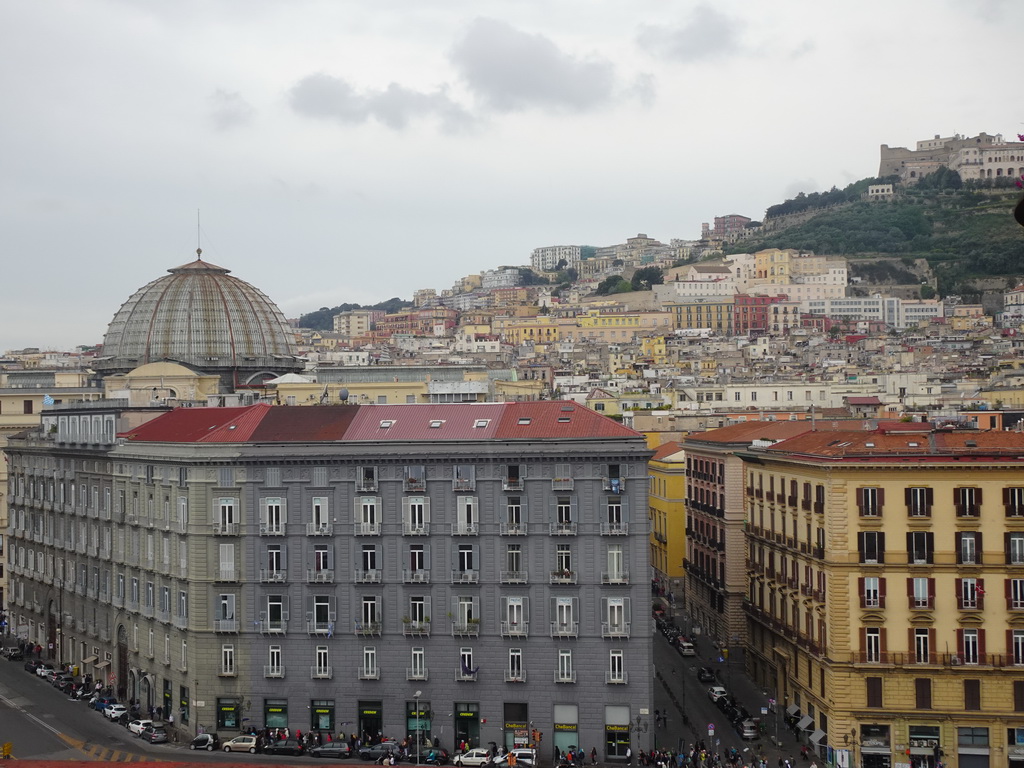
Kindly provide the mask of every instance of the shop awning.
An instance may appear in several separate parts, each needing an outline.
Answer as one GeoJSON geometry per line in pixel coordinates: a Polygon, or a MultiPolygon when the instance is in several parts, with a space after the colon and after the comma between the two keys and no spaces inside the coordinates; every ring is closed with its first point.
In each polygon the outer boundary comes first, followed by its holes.
{"type": "Polygon", "coordinates": [[[101,669],[110,666],[110,662],[106,660],[105,660],[95,665],[97,669],[101,669]]]}
{"type": "Polygon", "coordinates": [[[799,706],[794,704],[789,706],[786,711],[786,714],[792,717],[796,717],[800,712],[799,706]]]}
{"type": "Polygon", "coordinates": [[[814,719],[810,715],[805,715],[797,722],[796,726],[798,730],[807,730],[813,725],[814,719]]]}
{"type": "Polygon", "coordinates": [[[97,656],[93,655],[95,656],[90,656],[82,660],[82,664],[85,665],[91,664],[97,661],[97,656]]]}
{"type": "Polygon", "coordinates": [[[810,741],[816,744],[818,744],[821,740],[825,738],[826,734],[823,730],[817,729],[810,735],[810,741]]]}

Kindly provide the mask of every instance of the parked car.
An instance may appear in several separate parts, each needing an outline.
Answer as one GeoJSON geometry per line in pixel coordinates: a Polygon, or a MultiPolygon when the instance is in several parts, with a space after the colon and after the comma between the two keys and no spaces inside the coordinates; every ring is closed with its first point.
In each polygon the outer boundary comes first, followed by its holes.
{"type": "Polygon", "coordinates": [[[228,752],[244,752],[255,753],[259,750],[259,745],[256,737],[249,735],[240,735],[224,743],[222,747],[223,751],[228,752]]]}
{"type": "Polygon", "coordinates": [[[117,703],[110,703],[102,711],[105,717],[111,720],[115,720],[129,712],[125,705],[117,703]]]}
{"type": "Polygon", "coordinates": [[[164,743],[168,742],[168,734],[166,728],[161,724],[153,724],[144,729],[140,737],[141,738],[151,743],[164,743]]]}
{"type": "Polygon", "coordinates": [[[40,677],[46,678],[50,673],[54,672],[54,668],[51,663],[44,662],[40,662],[35,670],[36,675],[40,677]]]}
{"type": "Polygon", "coordinates": [[[74,683],[74,679],[70,674],[62,673],[54,677],[50,681],[52,686],[61,690],[64,690],[74,683]]]}
{"type": "Polygon", "coordinates": [[[716,676],[714,670],[709,667],[699,667],[697,674],[698,680],[701,682],[716,682],[716,676]]]}
{"type": "Polygon", "coordinates": [[[495,758],[494,763],[497,766],[507,766],[510,754],[516,754],[516,766],[521,765],[526,768],[530,768],[536,764],[537,760],[537,755],[536,750],[527,748],[515,748],[505,754],[495,758]]]}
{"type": "Polygon", "coordinates": [[[94,696],[89,703],[91,708],[101,712],[109,706],[117,703],[116,697],[110,696],[94,696]]]}
{"type": "Polygon", "coordinates": [[[681,641],[678,646],[678,651],[681,656],[696,656],[696,651],[695,646],[691,643],[686,641],[681,641]]]}
{"type": "Polygon", "coordinates": [[[220,748],[220,741],[217,734],[209,733],[203,733],[198,735],[189,743],[189,750],[203,750],[212,751],[220,748]]]}
{"type": "Polygon", "coordinates": [[[282,754],[296,756],[301,756],[304,752],[304,747],[297,739],[289,738],[272,741],[264,746],[262,750],[264,754],[282,754]]]}
{"type": "Polygon", "coordinates": [[[454,765],[459,766],[479,766],[487,762],[490,756],[490,750],[485,748],[474,748],[462,753],[456,754],[453,760],[454,765]]]}
{"type": "Polygon", "coordinates": [[[759,727],[757,722],[752,719],[746,719],[740,724],[738,729],[742,739],[746,740],[759,738],[759,727]]]}
{"type": "Polygon", "coordinates": [[[34,674],[37,668],[40,666],[41,662],[38,660],[31,658],[25,662],[23,666],[26,671],[34,674]]]}
{"type": "Polygon", "coordinates": [[[315,758],[326,758],[345,759],[352,756],[352,751],[347,742],[343,741],[331,741],[312,748],[306,753],[315,758]]]}
{"type": "Polygon", "coordinates": [[[23,660],[24,656],[21,650],[16,646],[8,646],[3,648],[3,656],[12,661],[16,661],[23,660]]]}
{"type": "Polygon", "coordinates": [[[716,685],[708,688],[708,697],[714,702],[716,702],[727,695],[727,690],[722,686],[716,685]]]}
{"type": "Polygon", "coordinates": [[[423,762],[428,765],[435,765],[439,766],[448,764],[450,759],[450,754],[445,748],[436,748],[428,744],[426,748],[421,747],[420,753],[420,757],[423,762]]]}
{"type": "Polygon", "coordinates": [[[359,751],[359,760],[374,762],[391,753],[399,754],[399,749],[397,743],[390,741],[386,741],[376,744],[362,747],[359,751]]]}
{"type": "Polygon", "coordinates": [[[128,730],[139,737],[143,730],[148,726],[153,725],[153,721],[148,719],[133,719],[128,724],[128,730]]]}

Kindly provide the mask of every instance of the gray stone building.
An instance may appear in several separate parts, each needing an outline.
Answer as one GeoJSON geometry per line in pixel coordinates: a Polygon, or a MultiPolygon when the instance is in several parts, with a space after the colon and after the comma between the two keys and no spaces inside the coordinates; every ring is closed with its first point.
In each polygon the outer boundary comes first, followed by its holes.
{"type": "Polygon", "coordinates": [[[437,405],[179,408],[142,423],[143,417],[118,410],[59,408],[44,414],[40,430],[11,439],[9,556],[12,628],[24,639],[41,644],[52,657],[106,681],[121,696],[157,708],[183,732],[273,727],[399,737],[418,734],[451,748],[464,739],[474,745],[539,743],[543,750],[576,744],[612,760],[649,745],[645,726],[652,697],[647,449],[642,435],[570,402],[437,405]]]}

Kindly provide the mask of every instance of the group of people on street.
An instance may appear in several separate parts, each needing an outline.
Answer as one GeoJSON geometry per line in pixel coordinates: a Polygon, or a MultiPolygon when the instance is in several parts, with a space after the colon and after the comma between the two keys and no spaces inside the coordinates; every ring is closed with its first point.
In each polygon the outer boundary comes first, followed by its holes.
{"type": "MultiPolygon", "coordinates": [[[[562,753],[557,746],[554,749],[554,763],[561,768],[568,768],[572,766],[581,766],[586,764],[587,757],[585,751],[579,748],[573,749],[571,748],[562,753]]],[[[592,748],[590,755],[590,765],[597,765],[597,752],[596,748],[592,748]]]]}

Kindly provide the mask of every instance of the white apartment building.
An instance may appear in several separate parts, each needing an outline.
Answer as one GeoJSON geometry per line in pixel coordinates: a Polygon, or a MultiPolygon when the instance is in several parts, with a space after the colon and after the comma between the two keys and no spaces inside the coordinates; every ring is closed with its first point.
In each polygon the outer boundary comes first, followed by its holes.
{"type": "Polygon", "coordinates": [[[531,255],[531,268],[536,271],[553,271],[561,260],[565,259],[567,267],[577,267],[581,259],[581,246],[575,245],[558,245],[536,248],[531,255]]]}
{"type": "Polygon", "coordinates": [[[512,267],[506,267],[493,270],[487,270],[482,273],[482,288],[485,290],[514,287],[520,284],[521,278],[518,268],[512,267]]]}
{"type": "Polygon", "coordinates": [[[942,317],[944,310],[942,301],[933,299],[906,300],[874,294],[870,297],[850,297],[806,300],[802,302],[802,313],[856,321],[878,321],[899,329],[914,327],[925,324],[933,317],[942,317]]]}

